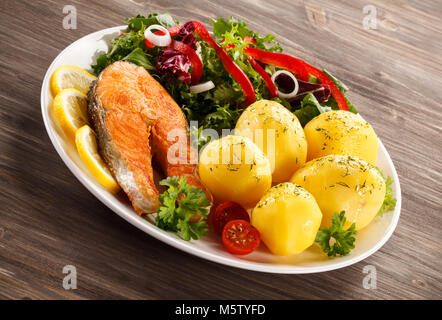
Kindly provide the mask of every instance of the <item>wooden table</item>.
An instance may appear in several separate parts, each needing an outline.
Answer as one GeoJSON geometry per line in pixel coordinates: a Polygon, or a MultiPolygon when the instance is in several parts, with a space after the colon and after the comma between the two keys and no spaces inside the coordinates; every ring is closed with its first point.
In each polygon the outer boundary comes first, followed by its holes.
{"type": "Polygon", "coordinates": [[[21,1],[5,0],[0,3],[1,64],[0,164],[0,298],[25,299],[188,299],[192,298],[313,299],[438,299],[442,298],[441,256],[442,140],[441,130],[442,124],[442,4],[431,0],[309,1],[242,1],[234,0],[212,1],[141,0],[125,1],[21,1]],[[275,275],[242,270],[205,261],[175,249],[152,238],[121,219],[101,203],[78,182],[57,155],[45,131],[40,110],[40,88],[46,69],[59,52],[73,41],[97,30],[123,24],[124,18],[148,12],[169,12],[181,21],[196,19],[208,25],[210,18],[234,15],[248,21],[252,28],[262,33],[274,33],[288,53],[294,54],[318,66],[325,66],[351,88],[349,98],[372,125],[388,149],[398,171],[402,187],[403,207],[397,229],[385,246],[366,260],[343,269],[325,273],[305,275],[275,275]],[[64,265],[76,265],[78,276],[78,289],[66,291],[62,286],[64,265]],[[68,4],[76,6],[78,18],[76,30],[65,30],[62,25],[63,7],[68,4]],[[364,17],[363,8],[368,3],[377,8],[377,30],[365,30],[362,24],[364,17]],[[372,264],[377,268],[377,290],[363,289],[363,267],[372,264]]]}

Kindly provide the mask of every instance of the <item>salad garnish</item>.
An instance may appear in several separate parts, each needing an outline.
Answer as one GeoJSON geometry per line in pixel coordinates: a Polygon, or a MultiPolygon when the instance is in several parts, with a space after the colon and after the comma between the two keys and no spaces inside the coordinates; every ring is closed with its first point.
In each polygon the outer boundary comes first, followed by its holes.
{"type": "Polygon", "coordinates": [[[255,70],[257,72],[258,72],[266,83],[269,94],[271,98],[274,98],[278,96],[278,91],[275,84],[272,79],[261,65],[257,62],[251,57],[249,57],[248,60],[249,62],[255,70]]]}
{"type": "Polygon", "coordinates": [[[148,27],[144,32],[145,38],[145,43],[148,47],[147,43],[151,46],[166,47],[170,45],[171,41],[172,41],[170,32],[165,28],[161,25],[153,24],[148,27]],[[154,32],[153,31],[153,30],[158,30],[154,32]]]}
{"type": "Polygon", "coordinates": [[[301,80],[298,81],[295,76],[291,73],[285,70],[279,70],[275,72],[274,72],[271,78],[273,82],[278,83],[278,87],[283,90],[277,90],[277,95],[282,98],[286,99],[289,101],[297,96],[297,94],[299,90],[299,83],[301,80]],[[284,84],[288,84],[290,85],[281,86],[281,77],[284,81],[285,78],[284,84]],[[285,90],[281,88],[285,86],[285,90]],[[278,78],[279,82],[276,82],[278,78]]]}
{"type": "MultiPolygon", "coordinates": [[[[175,76],[180,80],[187,84],[191,84],[192,77],[189,71],[191,64],[189,57],[189,55],[186,55],[173,48],[167,48],[159,54],[157,63],[156,68],[159,73],[175,76]]],[[[192,70],[197,70],[197,68],[192,68],[192,70]]],[[[181,45],[185,46],[184,44],[181,45]]]]}
{"type": "MultiPolygon", "coordinates": [[[[318,101],[318,103],[322,103],[330,99],[330,90],[328,85],[322,84],[317,83],[307,82],[297,79],[298,87],[298,91],[294,97],[286,99],[291,103],[289,104],[300,105],[302,100],[308,93],[312,93],[318,101]]],[[[286,93],[287,92],[291,92],[295,90],[296,84],[293,80],[292,74],[288,74],[284,72],[286,70],[280,70],[281,72],[275,76],[276,71],[272,76],[279,89],[286,93]]],[[[315,79],[312,76],[311,79],[315,79]]]]}
{"type": "Polygon", "coordinates": [[[238,82],[242,89],[245,98],[243,102],[244,106],[248,106],[255,101],[255,94],[253,86],[250,80],[245,72],[238,66],[221,46],[212,38],[207,30],[200,22],[196,21],[192,21],[195,27],[195,29],[201,39],[207,43],[212,49],[214,49],[218,57],[221,61],[224,67],[234,79],[238,82]]]}
{"type": "Polygon", "coordinates": [[[305,63],[301,60],[285,54],[279,53],[275,53],[269,52],[265,50],[254,48],[249,46],[244,49],[244,52],[260,62],[275,66],[281,68],[286,69],[296,74],[298,78],[304,81],[308,81],[309,75],[305,63]]]}
{"type": "MultiPolygon", "coordinates": [[[[303,126],[314,117],[325,111],[342,109],[357,113],[354,107],[344,95],[348,88],[337,79],[325,70],[320,70],[297,58],[282,53],[282,48],[273,35],[269,34],[262,36],[250,29],[244,21],[233,18],[212,20],[212,35],[199,21],[189,21],[181,25],[169,15],[152,13],[147,16],[138,15],[127,19],[128,27],[127,31],[111,41],[110,51],[99,56],[93,68],[96,74],[100,73],[105,67],[118,60],[126,60],[146,68],[168,91],[184,112],[189,121],[198,121],[200,127],[190,131],[201,133],[203,129],[210,128],[221,132],[222,129],[233,128],[244,107],[249,105],[256,100],[267,99],[279,102],[302,119],[303,126]],[[150,35],[163,35],[166,28],[172,39],[167,47],[155,46],[149,39],[145,39],[145,31],[154,24],[165,29],[155,31],[150,35]],[[294,97],[286,98],[280,93],[293,92],[293,87],[288,88],[281,74],[272,81],[271,76],[280,69],[293,73],[299,85],[299,89],[294,97]],[[191,86],[210,82],[214,85],[204,86],[205,90],[191,90],[191,86]]],[[[211,138],[197,135],[199,147],[208,142],[211,138]]]]}

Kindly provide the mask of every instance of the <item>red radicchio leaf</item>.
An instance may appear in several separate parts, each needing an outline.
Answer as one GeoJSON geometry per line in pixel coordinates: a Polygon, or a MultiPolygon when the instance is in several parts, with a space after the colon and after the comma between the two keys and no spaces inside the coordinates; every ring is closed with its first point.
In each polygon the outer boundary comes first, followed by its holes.
{"type": "Polygon", "coordinates": [[[194,35],[195,31],[195,27],[193,23],[190,21],[186,23],[180,28],[178,33],[175,38],[176,40],[184,43],[190,46],[192,49],[197,50],[196,39],[194,35]]]}
{"type": "Polygon", "coordinates": [[[191,75],[189,71],[191,63],[188,57],[182,53],[174,49],[168,48],[159,54],[158,60],[156,66],[157,72],[177,76],[179,80],[180,80],[188,84],[191,82],[191,75]]]}
{"type": "MultiPolygon", "coordinates": [[[[293,106],[294,105],[299,105],[305,96],[309,93],[311,93],[315,96],[319,103],[321,103],[328,100],[330,96],[330,89],[328,85],[324,84],[318,84],[306,82],[301,80],[297,79],[299,87],[297,95],[295,97],[288,99],[289,103],[293,106]]],[[[293,91],[294,87],[294,82],[287,74],[281,74],[276,77],[275,81],[278,86],[279,90],[285,93],[293,91]]]]}

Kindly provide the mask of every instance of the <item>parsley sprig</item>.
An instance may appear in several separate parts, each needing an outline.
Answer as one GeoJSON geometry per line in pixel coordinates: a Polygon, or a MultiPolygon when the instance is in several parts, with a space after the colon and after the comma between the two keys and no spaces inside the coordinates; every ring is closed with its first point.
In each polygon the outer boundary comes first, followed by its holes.
{"type": "Polygon", "coordinates": [[[168,186],[169,188],[160,195],[160,201],[162,204],[158,212],[156,219],[156,226],[167,231],[175,232],[185,240],[196,239],[206,234],[208,228],[206,220],[202,220],[195,222],[190,221],[191,217],[197,213],[201,215],[203,219],[207,218],[209,202],[204,191],[200,189],[187,184],[187,179],[183,177],[172,176],[160,181],[160,185],[168,186]]]}
{"type": "Polygon", "coordinates": [[[385,195],[384,200],[378,212],[378,215],[382,217],[384,213],[389,211],[394,210],[397,201],[395,197],[394,196],[393,188],[392,187],[393,183],[393,179],[389,176],[385,177],[385,176],[381,169],[377,168],[378,170],[381,174],[385,182],[386,187],[386,191],[385,195]]]}
{"type": "Polygon", "coordinates": [[[355,235],[358,233],[355,229],[355,222],[346,230],[342,229],[346,221],[345,215],[345,211],[341,211],[339,214],[335,213],[332,218],[332,225],[329,227],[321,227],[317,234],[315,242],[319,244],[324,252],[329,256],[334,256],[339,255],[343,256],[348,254],[354,247],[355,235]],[[334,243],[331,247],[330,240],[334,239],[334,243]]]}

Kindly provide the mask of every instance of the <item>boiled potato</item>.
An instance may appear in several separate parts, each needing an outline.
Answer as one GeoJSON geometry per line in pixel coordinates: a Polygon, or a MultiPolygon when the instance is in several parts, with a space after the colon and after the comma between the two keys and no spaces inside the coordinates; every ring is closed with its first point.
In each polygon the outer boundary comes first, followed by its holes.
{"type": "Polygon", "coordinates": [[[306,162],[307,150],[307,142],[301,125],[296,116],[280,104],[276,102],[267,100],[261,100],[252,104],[242,113],[236,125],[235,134],[250,137],[269,159],[272,170],[272,181],[275,183],[288,181],[295,171],[306,162]]]}
{"type": "Polygon", "coordinates": [[[330,226],[333,214],[345,210],[345,216],[347,220],[343,228],[347,229],[354,222],[356,226],[356,230],[360,230],[369,224],[376,215],[383,202],[385,194],[385,183],[380,173],[376,168],[364,161],[355,157],[340,155],[330,155],[307,162],[304,166],[297,171],[292,178],[291,182],[298,184],[310,192],[316,200],[323,214],[322,226],[330,226]]]}
{"type": "Polygon", "coordinates": [[[286,182],[277,185],[268,190],[264,196],[253,210],[251,219],[252,225],[256,227],[260,233],[262,240],[272,253],[278,255],[288,255],[302,252],[313,244],[322,219],[322,215],[319,207],[312,195],[307,191],[301,187],[292,183],[286,182]]]}
{"type": "Polygon", "coordinates": [[[366,161],[372,165],[376,165],[378,150],[378,139],[371,125],[358,115],[345,110],[331,111],[319,115],[306,124],[304,130],[308,145],[307,161],[331,154],[351,155],[366,161]]]}
{"type": "Polygon", "coordinates": [[[199,174],[202,182],[210,191],[217,202],[232,201],[236,202],[246,208],[250,208],[254,206],[262,196],[271,186],[271,174],[269,161],[258,147],[249,138],[238,136],[230,135],[217,140],[212,141],[202,150],[198,166],[199,174]]]}

